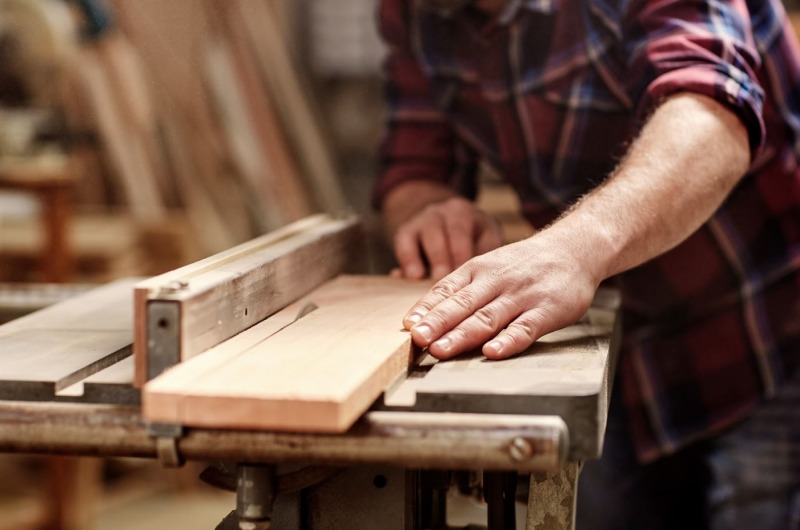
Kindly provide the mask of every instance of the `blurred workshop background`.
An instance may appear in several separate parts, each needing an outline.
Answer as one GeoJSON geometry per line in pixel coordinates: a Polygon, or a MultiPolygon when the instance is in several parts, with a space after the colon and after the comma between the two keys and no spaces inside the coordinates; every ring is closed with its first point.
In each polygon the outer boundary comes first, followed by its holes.
{"type": "MultiPolygon", "coordinates": [[[[384,51],[374,25],[376,0],[0,0],[0,323],[116,278],[158,274],[220,251],[315,212],[354,212],[364,215],[369,235],[369,269],[376,272],[387,270],[391,260],[368,202],[383,121],[379,70],[384,51]]],[[[164,470],[156,462],[131,459],[49,458],[0,455],[0,529],[97,529],[212,528],[235,506],[234,495],[207,487],[196,478],[203,466],[189,464],[181,470],[164,470]]],[[[511,196],[500,190],[501,203],[511,196]]]]}
{"type": "MultiPolygon", "coordinates": [[[[383,120],[379,69],[384,51],[375,28],[375,0],[0,0],[0,321],[119,277],[154,275],[220,251],[315,212],[354,212],[364,215],[370,235],[370,271],[384,272],[391,262],[368,202],[383,120]]],[[[235,506],[233,494],[217,491],[197,481],[198,466],[166,471],[155,462],[124,459],[40,458],[0,455],[0,529],[98,529],[211,528],[235,506]]],[[[515,200],[487,170],[481,202],[503,220],[508,239],[521,239],[531,230],[514,214],[515,200]]]]}

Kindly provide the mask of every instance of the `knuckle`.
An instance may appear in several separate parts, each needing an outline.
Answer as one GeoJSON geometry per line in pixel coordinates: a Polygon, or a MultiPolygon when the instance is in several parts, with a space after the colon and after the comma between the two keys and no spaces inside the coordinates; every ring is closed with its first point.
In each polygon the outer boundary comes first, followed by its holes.
{"type": "Polygon", "coordinates": [[[473,315],[478,324],[485,329],[493,331],[499,328],[499,325],[496,311],[492,309],[484,307],[476,311],[473,315]]]}
{"type": "Polygon", "coordinates": [[[447,326],[447,320],[445,316],[439,311],[430,311],[424,318],[424,323],[431,327],[435,331],[445,331],[447,326]]]}
{"type": "Polygon", "coordinates": [[[415,306],[412,310],[412,312],[415,311],[419,311],[417,310],[422,309],[426,312],[430,312],[433,308],[435,305],[435,303],[427,300],[420,300],[415,306]]]}
{"type": "Polygon", "coordinates": [[[449,298],[457,291],[457,287],[453,281],[447,278],[441,280],[431,289],[431,293],[442,298],[449,298]]]}
{"type": "Polygon", "coordinates": [[[456,344],[463,344],[469,342],[469,334],[461,325],[448,333],[447,337],[456,344]]]}
{"type": "Polygon", "coordinates": [[[517,347],[523,348],[528,346],[534,342],[537,336],[535,330],[538,329],[533,321],[527,318],[522,318],[509,325],[507,331],[514,341],[517,347]]]}
{"type": "Polygon", "coordinates": [[[461,308],[468,311],[472,311],[472,309],[477,304],[477,300],[474,294],[466,290],[462,290],[458,292],[451,296],[450,300],[455,304],[461,308]]]}

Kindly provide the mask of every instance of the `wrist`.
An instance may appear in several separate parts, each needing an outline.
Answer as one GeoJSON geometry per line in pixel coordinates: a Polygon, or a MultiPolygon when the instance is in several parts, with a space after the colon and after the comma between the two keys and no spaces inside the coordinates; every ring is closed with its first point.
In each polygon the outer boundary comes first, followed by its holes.
{"type": "Polygon", "coordinates": [[[607,219],[600,219],[586,212],[573,211],[540,233],[551,239],[552,243],[573,257],[580,269],[588,274],[596,285],[616,273],[614,268],[619,252],[619,240],[607,223],[607,219]]]}

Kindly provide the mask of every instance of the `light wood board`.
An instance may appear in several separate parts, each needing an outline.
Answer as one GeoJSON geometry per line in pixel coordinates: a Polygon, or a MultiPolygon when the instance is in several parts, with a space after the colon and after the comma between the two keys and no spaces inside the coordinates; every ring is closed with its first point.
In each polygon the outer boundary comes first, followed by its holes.
{"type": "Polygon", "coordinates": [[[397,280],[385,277],[341,276],[332,280],[280,313],[197,357],[174,367],[144,386],[142,397],[144,417],[150,421],[207,427],[282,430],[312,432],[345,432],[375,400],[386,386],[406,370],[415,355],[410,336],[401,326],[403,314],[430,288],[428,283],[397,280]],[[293,317],[310,301],[318,307],[295,322],[293,317]]]}

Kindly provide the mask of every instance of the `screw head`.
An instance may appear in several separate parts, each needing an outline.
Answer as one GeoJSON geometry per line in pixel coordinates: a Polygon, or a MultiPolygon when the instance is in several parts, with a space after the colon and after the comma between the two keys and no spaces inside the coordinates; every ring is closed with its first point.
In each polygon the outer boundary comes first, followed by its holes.
{"type": "Polygon", "coordinates": [[[509,446],[509,454],[514,461],[522,461],[530,459],[533,456],[534,450],[530,442],[524,438],[520,437],[515,437],[511,442],[509,446]]]}
{"type": "Polygon", "coordinates": [[[186,280],[173,280],[163,285],[160,289],[161,292],[169,294],[174,293],[187,289],[190,283],[186,280]]]}

